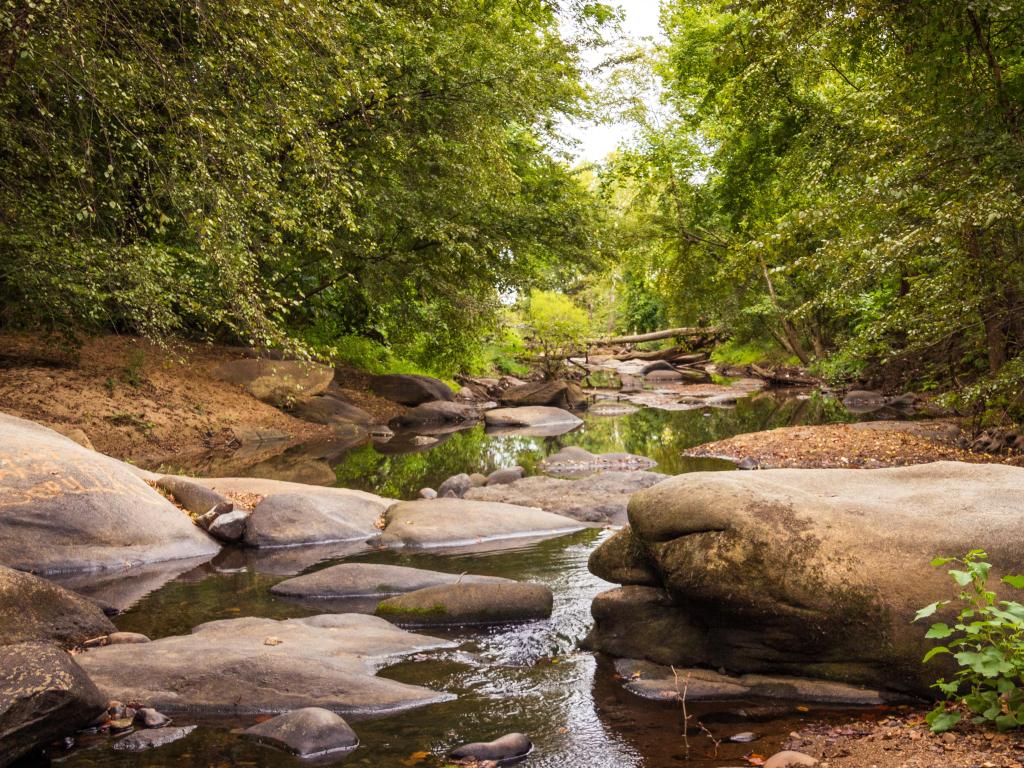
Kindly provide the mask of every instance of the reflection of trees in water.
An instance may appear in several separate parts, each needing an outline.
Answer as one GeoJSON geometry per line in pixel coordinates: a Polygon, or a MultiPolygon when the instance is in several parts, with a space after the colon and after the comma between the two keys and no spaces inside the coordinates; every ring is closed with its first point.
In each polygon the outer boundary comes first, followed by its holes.
{"type": "Polygon", "coordinates": [[[685,449],[738,434],[791,426],[853,420],[838,401],[815,394],[807,398],[783,397],[770,392],[739,400],[735,408],[670,411],[648,408],[620,417],[586,416],[583,428],[564,435],[545,438],[508,435],[489,436],[479,427],[454,433],[437,446],[414,453],[383,455],[371,445],[349,451],[335,467],[339,486],[364,489],[396,498],[414,498],[422,486],[436,487],[448,477],[457,473],[489,472],[495,469],[520,464],[531,474],[540,460],[572,444],[595,453],[626,452],[647,456],[657,461],[661,472],[678,473],[693,467],[680,455],[685,449]]]}

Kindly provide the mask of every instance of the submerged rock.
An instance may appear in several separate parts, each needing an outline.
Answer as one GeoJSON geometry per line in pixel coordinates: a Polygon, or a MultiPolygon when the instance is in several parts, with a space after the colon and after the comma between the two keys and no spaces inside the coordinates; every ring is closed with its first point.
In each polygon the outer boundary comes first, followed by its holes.
{"type": "Polygon", "coordinates": [[[399,656],[452,645],[448,641],[406,632],[379,618],[361,614],[329,614],[300,619],[278,620],[247,618],[208,622],[195,628],[191,634],[164,638],[141,645],[109,646],[90,650],[77,658],[107,699],[143,701],[164,712],[194,711],[209,714],[240,714],[277,713],[316,705],[339,713],[380,714],[403,710],[450,699],[451,695],[374,676],[378,666],[399,656]]]}
{"type": "Polygon", "coordinates": [[[332,711],[317,707],[307,707],[283,714],[243,730],[243,735],[264,744],[268,744],[287,750],[301,757],[316,757],[350,751],[358,746],[359,741],[356,734],[344,719],[332,711]]]}
{"type": "MultiPolygon", "coordinates": [[[[912,621],[917,609],[950,594],[949,576],[928,564],[935,556],[962,554],[978,546],[988,551],[994,586],[1002,574],[1018,572],[1024,559],[1024,542],[1018,534],[1024,522],[1024,468],[944,462],[920,466],[873,470],[777,470],[693,473],[672,478],[633,496],[628,509],[636,557],[609,556],[624,573],[634,566],[647,574],[658,573],[657,587],[622,587],[594,600],[595,626],[587,643],[593,648],[678,666],[703,665],[744,673],[799,675],[923,695],[933,694],[931,683],[944,672],[940,662],[922,666],[919,659],[933,643],[924,638],[925,627],[912,621]],[[648,624],[656,618],[672,629],[653,633],[648,624]]],[[[936,620],[949,620],[940,610],[936,620]]]]}
{"type": "Polygon", "coordinates": [[[374,563],[344,563],[284,581],[270,588],[272,593],[289,597],[330,599],[350,597],[387,596],[414,591],[428,587],[452,584],[487,583],[515,583],[508,579],[497,577],[445,573],[409,567],[374,563]]]}
{"type": "Polygon", "coordinates": [[[66,646],[78,644],[116,632],[116,628],[96,603],[46,580],[0,566],[0,645],[37,641],[52,641],[66,646]]]}
{"type": "Polygon", "coordinates": [[[105,711],[107,700],[69,654],[50,644],[40,643],[25,643],[0,647],[0,766],[5,766],[34,749],[86,726],[105,711]]]}
{"type": "Polygon", "coordinates": [[[388,599],[379,604],[376,613],[402,624],[418,626],[480,624],[490,624],[550,618],[554,596],[549,588],[540,584],[511,582],[505,583],[485,583],[475,582],[429,587],[388,599]]]}
{"type": "Polygon", "coordinates": [[[116,741],[112,747],[114,751],[136,753],[160,747],[179,740],[189,735],[196,727],[196,725],[175,727],[149,728],[136,731],[116,741]]]}
{"type": "Polygon", "coordinates": [[[532,751],[533,745],[529,738],[521,733],[511,733],[489,742],[477,742],[464,745],[452,750],[449,754],[449,759],[458,760],[494,761],[498,763],[518,759],[526,756],[532,751]]]}
{"type": "Polygon", "coordinates": [[[668,476],[644,471],[604,472],[575,480],[562,479],[544,476],[526,477],[504,485],[493,485],[469,490],[464,497],[471,500],[499,502],[539,508],[584,522],[609,522],[622,525],[625,521],[628,501],[632,494],[664,480],[668,476]]]}
{"type": "Polygon", "coordinates": [[[85,448],[47,428],[0,413],[0,542],[0,562],[13,568],[47,574],[57,572],[111,568],[215,554],[220,546],[192,523],[190,519],[140,478],[136,468],[85,448]]]}
{"type": "Polygon", "coordinates": [[[559,535],[579,530],[583,527],[575,520],[532,508],[491,502],[446,498],[398,503],[386,512],[386,526],[380,540],[382,544],[390,546],[437,547],[478,543],[486,540],[559,535]]]}

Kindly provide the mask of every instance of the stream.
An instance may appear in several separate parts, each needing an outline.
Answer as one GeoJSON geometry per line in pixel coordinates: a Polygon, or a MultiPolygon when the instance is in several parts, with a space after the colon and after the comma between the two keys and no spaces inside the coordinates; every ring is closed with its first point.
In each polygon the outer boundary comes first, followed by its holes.
{"type": "MultiPolygon", "coordinates": [[[[680,705],[644,701],[623,690],[609,661],[576,648],[590,627],[590,599],[612,586],[587,572],[587,556],[612,532],[593,528],[571,535],[530,544],[519,542],[486,552],[454,553],[383,551],[353,555],[345,560],[383,562],[456,573],[468,572],[542,582],[550,586],[556,599],[551,620],[508,626],[422,631],[455,640],[458,647],[420,655],[381,671],[383,676],[457,694],[457,699],[378,720],[350,719],[362,742],[358,749],[340,761],[347,766],[440,766],[447,751],[466,741],[489,740],[514,730],[529,734],[536,747],[523,765],[598,768],[685,765],[708,768],[745,765],[745,753],[772,754],[804,717],[821,718],[829,713],[802,711],[798,705],[749,701],[690,707],[691,725],[687,747],[680,705]],[[729,735],[752,730],[759,738],[752,744],[728,743],[729,735]],[[693,724],[698,720],[722,744],[718,746],[693,724]]],[[[555,438],[488,436],[480,427],[452,434],[429,449],[399,454],[392,446],[365,445],[344,453],[332,466],[339,485],[401,498],[414,498],[421,487],[436,486],[449,475],[521,464],[530,472],[539,460],[567,445],[579,445],[593,452],[628,451],[656,458],[663,473],[732,468],[726,461],[685,459],[679,455],[684,448],[736,434],[781,426],[853,420],[836,402],[820,397],[779,397],[765,393],[741,400],[735,408],[664,411],[647,408],[619,417],[588,416],[580,430],[555,438]]],[[[354,601],[300,603],[269,594],[269,587],[298,570],[311,570],[338,563],[341,554],[315,564],[227,549],[211,561],[182,574],[142,598],[114,621],[120,629],[159,637],[185,633],[204,621],[247,616],[296,617],[328,612],[372,611],[376,604],[354,601]]],[[[231,730],[254,721],[226,721],[179,715],[175,723],[200,725],[190,736],[173,744],[136,755],[114,752],[107,737],[85,736],[58,762],[67,768],[200,765],[217,766],[296,766],[310,763],[236,737],[231,730]]],[[[295,454],[264,462],[261,473],[274,477],[273,467],[291,467],[295,454]]]]}

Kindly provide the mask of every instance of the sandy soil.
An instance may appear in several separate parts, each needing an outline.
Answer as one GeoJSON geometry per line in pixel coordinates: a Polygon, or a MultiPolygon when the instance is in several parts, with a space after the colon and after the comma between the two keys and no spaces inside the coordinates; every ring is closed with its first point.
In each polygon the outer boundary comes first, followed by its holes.
{"type": "MultiPolygon", "coordinates": [[[[329,435],[328,427],[305,422],[253,398],[240,387],[213,379],[209,372],[218,362],[242,356],[242,352],[223,347],[192,345],[164,349],[132,337],[110,336],[87,340],[76,355],[36,336],[0,333],[0,410],[64,430],[81,428],[97,450],[148,467],[213,450],[230,448],[235,430],[271,430],[285,433],[293,443],[329,435]]],[[[365,377],[353,374],[339,393],[385,422],[397,407],[365,391],[365,377]]]]}
{"type": "Polygon", "coordinates": [[[999,734],[992,730],[971,726],[962,726],[955,731],[939,735],[931,733],[920,712],[903,712],[888,715],[877,721],[856,720],[844,725],[810,725],[792,734],[785,748],[799,751],[821,759],[820,768],[1024,768],[1024,733],[999,734]]]}
{"type": "Polygon", "coordinates": [[[958,447],[956,441],[960,434],[960,428],[954,420],[930,420],[926,421],[880,421],[852,424],[788,427],[761,432],[744,434],[695,447],[685,452],[691,456],[715,456],[737,461],[748,458],[753,459],[762,468],[808,467],[873,468],[900,466],[946,460],[980,463],[995,462],[1020,463],[1021,457],[1003,456],[974,452],[958,447]]]}

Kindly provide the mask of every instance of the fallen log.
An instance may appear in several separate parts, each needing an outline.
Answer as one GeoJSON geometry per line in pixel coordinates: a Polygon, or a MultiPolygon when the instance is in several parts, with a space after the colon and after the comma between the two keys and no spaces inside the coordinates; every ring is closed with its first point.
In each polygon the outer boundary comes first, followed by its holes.
{"type": "Polygon", "coordinates": [[[588,343],[594,346],[607,346],[615,344],[630,344],[679,337],[684,338],[706,336],[716,336],[720,333],[720,329],[711,327],[683,327],[657,331],[644,334],[625,336],[594,340],[588,343]]]}

